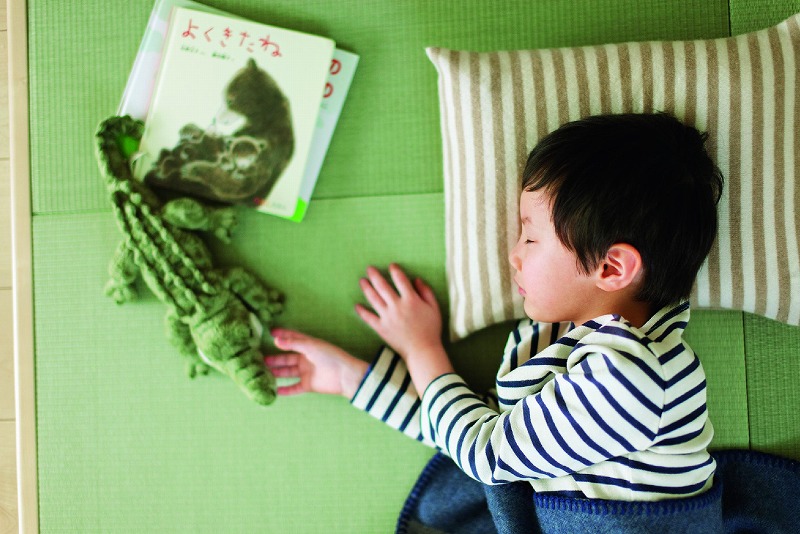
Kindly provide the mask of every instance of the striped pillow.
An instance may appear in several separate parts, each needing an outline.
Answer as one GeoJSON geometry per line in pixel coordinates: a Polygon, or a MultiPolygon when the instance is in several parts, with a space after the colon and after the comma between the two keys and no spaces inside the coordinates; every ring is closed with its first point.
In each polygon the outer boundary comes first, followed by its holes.
{"type": "Polygon", "coordinates": [[[693,304],[700,307],[741,309],[792,324],[800,324],[800,256],[798,249],[800,196],[798,139],[800,122],[800,86],[797,79],[800,36],[800,13],[769,29],[729,38],[678,42],[648,42],[542,50],[479,53],[432,48],[426,50],[438,72],[445,183],[446,244],[451,339],[458,339],[488,325],[524,316],[521,298],[514,289],[507,256],[519,233],[518,199],[522,166],[537,140],[563,123],[590,115],[609,113],[666,111],[710,134],[707,147],[725,176],[726,185],[719,208],[720,226],[717,241],[700,272],[692,294],[693,304]]]}

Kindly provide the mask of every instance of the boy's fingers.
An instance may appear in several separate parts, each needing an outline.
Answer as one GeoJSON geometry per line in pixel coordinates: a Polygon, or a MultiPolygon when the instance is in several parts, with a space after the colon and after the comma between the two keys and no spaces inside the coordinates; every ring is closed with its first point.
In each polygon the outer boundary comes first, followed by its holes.
{"type": "Polygon", "coordinates": [[[357,313],[371,328],[377,332],[380,324],[380,321],[377,315],[369,311],[360,304],[356,304],[355,309],[357,313]]]}
{"type": "Polygon", "coordinates": [[[405,296],[414,292],[414,288],[406,275],[400,267],[396,264],[390,264],[389,268],[389,272],[393,282],[398,291],[401,296],[405,296]]]}
{"type": "Polygon", "coordinates": [[[417,290],[425,302],[434,307],[438,310],[438,302],[434,293],[431,287],[426,284],[420,277],[415,280],[415,286],[417,290]]]}
{"type": "Polygon", "coordinates": [[[376,310],[385,308],[386,304],[382,298],[375,290],[369,280],[362,278],[359,283],[361,289],[366,298],[371,306],[376,310]]]}
{"type": "Polygon", "coordinates": [[[287,386],[281,386],[277,388],[278,395],[285,396],[290,396],[305,393],[309,390],[302,382],[298,382],[298,383],[287,386]]]}
{"type": "Polygon", "coordinates": [[[295,378],[300,376],[300,370],[298,366],[282,366],[280,367],[271,367],[271,372],[275,377],[286,378],[295,378]]]}
{"type": "Polygon", "coordinates": [[[372,267],[368,267],[367,272],[368,278],[376,292],[380,295],[384,302],[388,304],[394,300],[397,296],[395,291],[376,268],[372,267]]]}
{"type": "Polygon", "coordinates": [[[273,341],[276,347],[283,350],[290,350],[292,347],[292,339],[289,337],[285,337],[280,335],[278,336],[273,336],[273,341]]]}
{"type": "Polygon", "coordinates": [[[312,341],[318,339],[301,332],[289,329],[281,328],[274,328],[269,331],[273,338],[291,342],[300,341],[312,341]]]}
{"type": "Polygon", "coordinates": [[[270,367],[274,367],[297,366],[300,357],[296,354],[288,354],[273,355],[267,356],[264,359],[265,364],[270,367]]]}
{"type": "Polygon", "coordinates": [[[281,337],[287,339],[298,336],[302,335],[301,333],[296,331],[284,328],[274,328],[270,330],[270,334],[274,337],[281,337]]]}
{"type": "Polygon", "coordinates": [[[274,329],[272,332],[274,344],[280,349],[290,351],[306,354],[313,345],[317,340],[317,339],[298,332],[274,329]]]}
{"type": "Polygon", "coordinates": [[[275,328],[270,330],[270,333],[273,338],[274,344],[279,348],[286,350],[290,344],[290,340],[296,335],[296,332],[290,330],[275,328]]]}

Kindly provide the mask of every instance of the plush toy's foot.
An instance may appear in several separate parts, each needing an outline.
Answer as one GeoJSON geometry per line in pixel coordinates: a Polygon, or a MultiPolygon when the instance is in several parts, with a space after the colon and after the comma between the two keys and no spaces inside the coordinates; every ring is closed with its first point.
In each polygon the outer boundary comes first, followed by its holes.
{"type": "Polygon", "coordinates": [[[210,214],[211,226],[216,237],[225,243],[230,243],[232,238],[232,234],[237,225],[237,220],[234,208],[227,207],[225,208],[219,208],[215,210],[210,214]]]}
{"type": "Polygon", "coordinates": [[[205,376],[209,374],[210,368],[207,364],[203,363],[193,362],[188,362],[186,367],[188,376],[193,379],[200,375],[205,376]]]}
{"type": "Polygon", "coordinates": [[[105,287],[105,295],[113,299],[118,304],[122,304],[136,299],[136,291],[132,286],[119,284],[113,280],[110,280],[105,287]]]}

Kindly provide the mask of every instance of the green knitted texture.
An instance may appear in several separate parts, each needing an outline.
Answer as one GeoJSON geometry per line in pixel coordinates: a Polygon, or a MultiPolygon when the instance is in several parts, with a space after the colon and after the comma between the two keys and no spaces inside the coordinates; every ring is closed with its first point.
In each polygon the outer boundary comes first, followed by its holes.
{"type": "Polygon", "coordinates": [[[227,242],[236,223],[233,207],[211,208],[192,198],[180,198],[163,203],[151,190],[132,176],[128,160],[141,138],[143,124],[128,117],[111,117],[100,124],[97,133],[97,159],[110,196],[116,221],[124,237],[109,264],[110,279],[105,288],[106,294],[120,304],[136,298],[134,283],[140,275],[148,287],[168,309],[166,317],[167,336],[186,359],[188,375],[207,374],[211,367],[227,375],[254,402],[266,406],[276,398],[276,380],[262,361],[261,340],[271,324],[274,316],[282,311],[282,296],[259,282],[253,275],[241,268],[213,269],[210,252],[194,230],[204,230],[227,242]]]}

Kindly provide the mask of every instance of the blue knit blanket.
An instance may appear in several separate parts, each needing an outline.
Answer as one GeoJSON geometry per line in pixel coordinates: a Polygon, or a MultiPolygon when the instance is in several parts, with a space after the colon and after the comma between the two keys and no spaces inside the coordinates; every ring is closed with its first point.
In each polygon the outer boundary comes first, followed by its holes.
{"type": "Polygon", "coordinates": [[[528,483],[514,483],[496,486],[484,485],[467,476],[446,455],[436,454],[427,465],[408,498],[397,524],[397,533],[404,534],[562,533],[708,533],[800,533],[800,462],[754,451],[732,450],[712,453],[718,465],[713,486],[706,493],[690,498],[654,502],[626,502],[570,498],[535,494],[528,483]]]}

